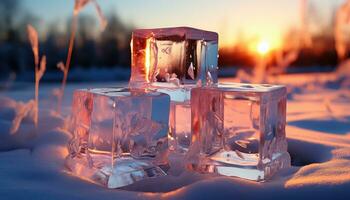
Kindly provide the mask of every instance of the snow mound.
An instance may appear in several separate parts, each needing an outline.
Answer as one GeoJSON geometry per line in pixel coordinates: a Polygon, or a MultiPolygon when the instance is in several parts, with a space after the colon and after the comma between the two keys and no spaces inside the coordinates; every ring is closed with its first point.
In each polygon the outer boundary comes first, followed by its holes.
{"type": "MultiPolygon", "coordinates": [[[[350,113],[350,88],[341,86],[336,88],[328,87],[326,83],[306,81],[301,85],[300,80],[295,77],[289,79],[290,95],[287,112],[287,135],[293,167],[278,174],[270,181],[263,183],[258,183],[237,178],[223,177],[191,173],[181,169],[182,165],[177,165],[170,171],[170,175],[154,179],[145,180],[118,190],[109,190],[89,182],[73,177],[64,171],[64,160],[68,152],[66,147],[71,136],[67,129],[72,91],[77,88],[100,87],[100,85],[68,85],[64,108],[63,118],[54,111],[51,96],[51,92],[56,85],[43,85],[40,99],[39,126],[35,128],[31,112],[24,116],[15,134],[10,132],[20,106],[31,99],[32,91],[26,89],[18,91],[9,91],[1,92],[0,105],[0,193],[1,199],[73,199],[188,199],[272,199],[276,198],[285,199],[294,199],[310,197],[324,199],[343,199],[350,196],[350,113]]],[[[171,163],[178,163],[178,157],[171,157],[171,163]]]]}

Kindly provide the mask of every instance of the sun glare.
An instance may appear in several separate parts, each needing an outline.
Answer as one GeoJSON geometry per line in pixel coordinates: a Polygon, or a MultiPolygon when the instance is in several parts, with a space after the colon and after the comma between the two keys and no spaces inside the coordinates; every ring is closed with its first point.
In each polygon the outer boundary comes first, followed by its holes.
{"type": "Polygon", "coordinates": [[[270,44],[266,41],[260,41],[257,46],[257,52],[262,55],[263,55],[267,54],[270,50],[271,49],[270,44]]]}

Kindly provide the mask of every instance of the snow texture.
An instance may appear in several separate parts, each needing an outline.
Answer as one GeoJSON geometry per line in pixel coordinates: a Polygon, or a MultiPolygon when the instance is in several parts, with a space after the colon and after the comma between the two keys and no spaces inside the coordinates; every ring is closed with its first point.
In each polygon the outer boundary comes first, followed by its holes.
{"type": "MultiPolygon", "coordinates": [[[[67,129],[69,117],[71,100],[74,89],[90,87],[101,87],[127,85],[124,83],[71,84],[67,86],[63,109],[64,117],[55,114],[56,100],[52,92],[54,88],[60,86],[52,84],[41,85],[40,100],[39,127],[35,129],[31,112],[24,117],[16,132],[11,133],[12,124],[19,106],[33,98],[34,89],[31,84],[14,83],[11,88],[0,92],[0,199],[99,199],[278,199],[350,199],[350,90],[349,78],[322,74],[285,75],[269,79],[269,82],[288,85],[289,95],[287,110],[287,123],[288,150],[291,155],[293,167],[278,174],[270,181],[262,183],[253,182],[237,178],[221,177],[192,173],[183,170],[182,162],[176,162],[182,156],[171,156],[173,167],[170,171],[170,175],[154,179],[149,179],[120,189],[110,190],[70,175],[64,169],[64,159],[68,152],[66,146],[71,136],[67,129]]],[[[238,81],[233,79],[224,79],[223,81],[238,81]]]]}

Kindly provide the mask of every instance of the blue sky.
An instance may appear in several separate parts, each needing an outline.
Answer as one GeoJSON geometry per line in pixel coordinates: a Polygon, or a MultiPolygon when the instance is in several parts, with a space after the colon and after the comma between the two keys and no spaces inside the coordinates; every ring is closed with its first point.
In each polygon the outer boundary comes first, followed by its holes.
{"type": "MultiPolygon", "coordinates": [[[[285,31],[292,26],[298,26],[299,20],[299,16],[300,0],[98,0],[102,9],[106,14],[111,13],[116,13],[124,22],[133,24],[137,27],[147,28],[177,26],[190,26],[219,32],[221,41],[226,44],[233,43],[240,33],[250,37],[257,37],[269,40],[280,40],[285,31]]],[[[40,24],[46,24],[54,22],[61,23],[66,21],[67,17],[71,16],[74,0],[21,0],[22,8],[31,12],[40,18],[40,24]]],[[[345,0],[309,0],[309,2],[321,17],[323,21],[331,19],[332,10],[345,0]]],[[[94,13],[94,8],[90,5],[83,10],[83,13],[90,14],[94,13]]]]}

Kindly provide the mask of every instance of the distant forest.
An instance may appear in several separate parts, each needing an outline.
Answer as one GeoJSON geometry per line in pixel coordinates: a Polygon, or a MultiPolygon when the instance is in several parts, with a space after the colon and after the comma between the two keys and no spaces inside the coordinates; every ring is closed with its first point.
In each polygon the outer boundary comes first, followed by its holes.
{"type": "MultiPolygon", "coordinates": [[[[104,67],[119,67],[130,68],[130,41],[131,33],[134,27],[121,21],[117,14],[109,13],[107,16],[108,24],[107,28],[96,36],[90,31],[98,29],[98,20],[93,16],[83,14],[79,16],[79,20],[75,46],[73,53],[72,66],[79,66],[83,68],[89,68],[93,66],[104,67]]],[[[6,76],[12,72],[19,73],[33,69],[33,58],[26,34],[26,24],[32,24],[35,28],[40,26],[38,16],[28,11],[22,11],[19,0],[0,0],[0,67],[1,69],[0,78],[6,76]],[[16,17],[20,11],[22,17],[16,17]]],[[[337,58],[334,46],[334,42],[331,25],[326,25],[320,33],[312,35],[313,46],[301,50],[299,57],[292,65],[295,66],[336,66],[337,62],[337,58]]],[[[65,61],[68,48],[68,43],[70,32],[70,19],[65,23],[67,27],[65,32],[60,31],[56,23],[51,24],[46,31],[45,39],[40,40],[40,52],[48,57],[47,70],[56,70],[56,64],[60,61],[65,61]]],[[[234,46],[230,47],[221,48],[219,52],[220,56],[219,67],[233,66],[240,67],[250,67],[254,66],[254,57],[245,46],[245,41],[243,40],[234,46]]],[[[295,34],[291,29],[291,33],[286,36],[285,43],[292,41],[295,34]]]]}
{"type": "MultiPolygon", "coordinates": [[[[88,68],[92,66],[115,67],[115,66],[126,67],[130,67],[130,44],[132,27],[121,22],[117,15],[107,15],[108,25],[104,31],[94,36],[91,30],[95,30],[99,28],[98,20],[94,16],[79,14],[78,26],[73,54],[72,63],[73,66],[79,66],[83,68],[88,68]]],[[[35,28],[40,26],[38,18],[32,13],[22,13],[20,20],[16,16],[20,10],[20,1],[16,0],[0,0],[0,67],[2,72],[0,76],[13,72],[19,73],[24,71],[33,69],[33,57],[27,37],[26,28],[27,24],[32,24],[35,28]]],[[[48,70],[55,70],[58,62],[65,61],[67,55],[70,32],[71,19],[67,19],[66,25],[68,31],[64,32],[60,31],[56,24],[51,24],[46,32],[45,39],[40,41],[40,53],[47,55],[47,64],[48,70]]]]}

